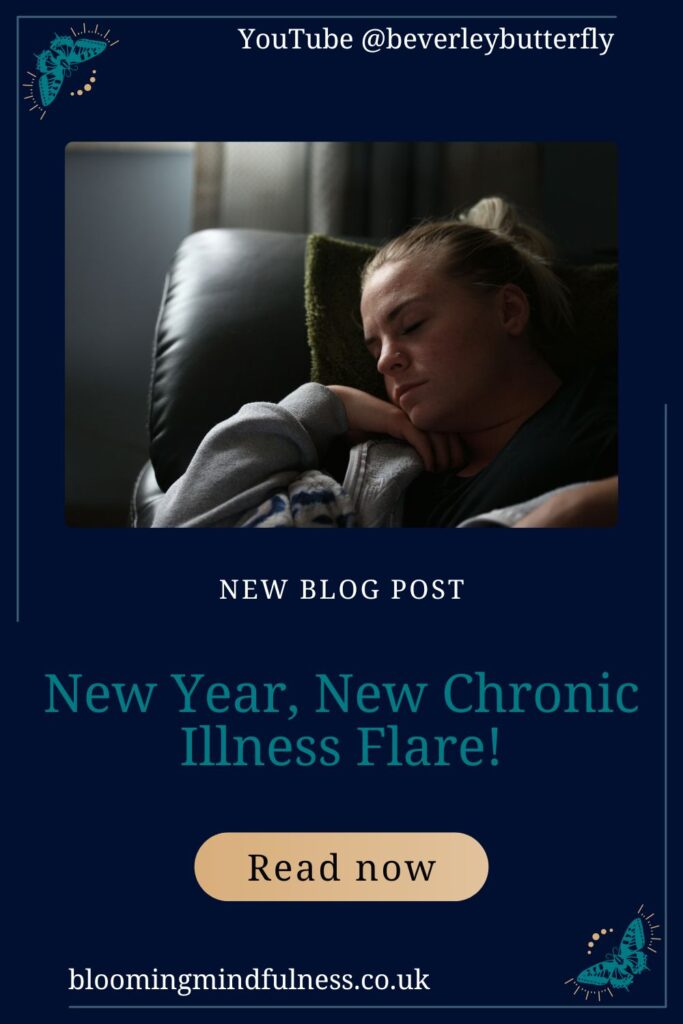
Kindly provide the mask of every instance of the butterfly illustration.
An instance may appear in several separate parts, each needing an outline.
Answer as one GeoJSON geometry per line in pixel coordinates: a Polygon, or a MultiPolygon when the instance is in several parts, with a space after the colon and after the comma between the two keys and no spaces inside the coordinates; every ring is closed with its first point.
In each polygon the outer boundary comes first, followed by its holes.
{"type": "Polygon", "coordinates": [[[38,82],[41,104],[46,108],[55,100],[62,86],[65,77],[70,77],[72,71],[80,64],[90,60],[104,51],[108,45],[105,41],[87,38],[72,39],[68,36],[56,36],[50,45],[50,50],[44,50],[36,55],[36,69],[41,73],[38,82]]]}
{"type": "Polygon", "coordinates": [[[577,982],[598,988],[610,985],[616,989],[629,988],[635,976],[647,969],[647,955],[641,951],[645,945],[645,935],[641,918],[635,917],[627,927],[618,949],[614,949],[604,960],[582,971],[577,978],[577,982]]]}

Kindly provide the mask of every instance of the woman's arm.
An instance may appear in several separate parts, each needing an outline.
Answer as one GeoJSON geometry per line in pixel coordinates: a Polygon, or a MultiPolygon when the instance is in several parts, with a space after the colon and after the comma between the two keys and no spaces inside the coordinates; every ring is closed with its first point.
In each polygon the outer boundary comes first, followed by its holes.
{"type": "Polygon", "coordinates": [[[618,478],[614,476],[603,480],[567,488],[554,495],[515,524],[515,528],[563,528],[586,527],[610,527],[616,525],[618,514],[618,478]]]}
{"type": "Polygon", "coordinates": [[[347,417],[351,441],[361,440],[376,434],[381,434],[405,441],[417,451],[428,471],[440,471],[448,469],[460,469],[465,465],[466,459],[464,448],[458,434],[427,433],[414,426],[407,415],[398,406],[375,397],[361,390],[341,385],[330,385],[329,389],[342,401],[347,417]]]}
{"type": "Polygon", "coordinates": [[[275,492],[286,487],[305,471],[318,467],[331,441],[348,433],[352,440],[375,434],[383,434],[404,440],[416,449],[428,469],[459,468],[465,461],[458,435],[427,434],[415,428],[401,409],[359,390],[342,386],[305,384],[278,404],[258,402],[245,405],[237,414],[213,428],[203,440],[184,475],[171,486],[155,511],[152,527],[231,527],[275,492]]]}

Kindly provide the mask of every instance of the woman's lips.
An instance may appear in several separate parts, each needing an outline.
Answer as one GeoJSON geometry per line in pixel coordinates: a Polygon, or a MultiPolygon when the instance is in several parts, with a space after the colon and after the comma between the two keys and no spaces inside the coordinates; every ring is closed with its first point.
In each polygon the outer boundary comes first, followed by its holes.
{"type": "Polygon", "coordinates": [[[397,404],[401,404],[404,398],[411,394],[416,389],[422,386],[427,381],[418,381],[410,383],[405,383],[398,386],[395,391],[395,400],[397,404]]]}

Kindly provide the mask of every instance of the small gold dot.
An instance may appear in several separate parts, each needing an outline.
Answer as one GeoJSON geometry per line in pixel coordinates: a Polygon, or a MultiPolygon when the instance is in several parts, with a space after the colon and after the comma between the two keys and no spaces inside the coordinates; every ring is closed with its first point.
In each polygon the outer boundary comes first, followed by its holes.
{"type": "Polygon", "coordinates": [[[594,942],[590,941],[589,940],[588,945],[589,947],[593,947],[594,946],[594,942]]]}
{"type": "Polygon", "coordinates": [[[84,90],[86,91],[90,91],[92,90],[92,86],[89,84],[85,84],[84,86],[84,90]]]}
{"type": "Polygon", "coordinates": [[[89,80],[91,83],[95,83],[96,79],[93,75],[89,80]]]}
{"type": "Polygon", "coordinates": [[[600,936],[599,935],[597,932],[592,934],[592,939],[594,940],[598,940],[600,936]]]}
{"type": "Polygon", "coordinates": [[[603,935],[607,934],[607,930],[603,928],[602,930],[601,928],[601,934],[603,935]]]}
{"type": "Polygon", "coordinates": [[[77,89],[77,94],[78,96],[82,96],[83,95],[83,91],[79,89],[78,91],[77,89]]]}

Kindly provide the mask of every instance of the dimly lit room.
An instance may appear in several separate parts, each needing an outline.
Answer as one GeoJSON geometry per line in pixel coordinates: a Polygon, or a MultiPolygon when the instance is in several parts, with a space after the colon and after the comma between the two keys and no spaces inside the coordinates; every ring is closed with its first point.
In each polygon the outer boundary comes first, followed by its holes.
{"type": "Polygon", "coordinates": [[[308,379],[330,382],[315,373],[316,349],[311,344],[311,309],[307,308],[308,240],[312,235],[379,245],[427,219],[453,217],[485,196],[500,196],[514,204],[555,243],[557,263],[572,268],[611,267],[596,288],[609,292],[610,310],[592,314],[592,333],[605,331],[604,348],[616,350],[617,146],[607,142],[74,142],[66,149],[66,523],[73,527],[127,527],[152,504],[151,490],[165,491],[185,470],[207,430],[248,402],[277,402],[308,379]]]}

